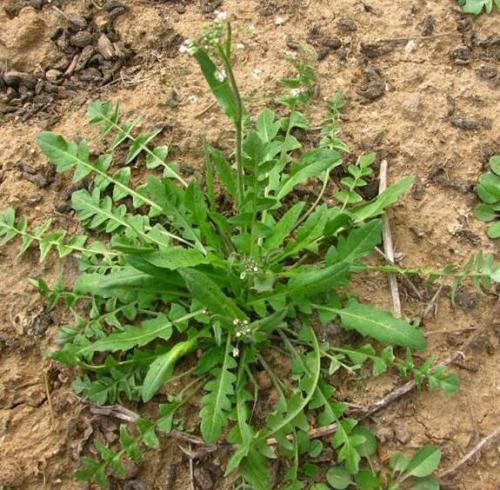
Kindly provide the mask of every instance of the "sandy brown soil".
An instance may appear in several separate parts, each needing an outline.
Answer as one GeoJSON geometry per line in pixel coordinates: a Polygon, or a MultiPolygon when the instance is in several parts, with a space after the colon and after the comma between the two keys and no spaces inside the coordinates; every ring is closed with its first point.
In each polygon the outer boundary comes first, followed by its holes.
{"type": "MultiPolygon", "coordinates": [[[[291,71],[283,57],[298,43],[309,43],[317,52],[320,91],[309,115],[318,124],[325,113],[323,99],[340,89],[348,101],[342,117],[343,137],[357,153],[372,149],[389,162],[389,179],[416,174],[417,186],[389,213],[401,265],[441,267],[450,262],[461,265],[473,251],[498,252],[498,246],[487,239],[484,225],[471,216],[476,200],[472,189],[489,156],[500,151],[499,14],[471,19],[460,14],[455,1],[351,0],[224,0],[222,7],[232,15],[239,48],[237,74],[250,109],[259,109],[279,92],[279,79],[291,71]]],[[[18,78],[0,87],[0,207],[13,206],[37,224],[51,217],[57,226],[76,231],[78,222],[68,210],[68,179],[54,174],[33,141],[40,130],[49,128],[68,137],[83,136],[98,150],[97,131],[86,124],[86,104],[93,98],[120,100],[124,110],[143,116],[144,128],[163,122],[167,127],[162,136],[188,175],[201,161],[200,140],[204,134],[214,143],[231,135],[216,107],[209,107],[212,100],[194,63],[176,53],[182,38],[196,36],[218,2],[123,0],[125,8],[98,1],[53,1],[57,9],[44,1],[4,0],[0,6],[0,68],[3,74],[19,71],[18,78]],[[103,32],[112,44],[113,58],[96,57],[77,71],[70,64],[89,54],[103,32]],[[87,24],[76,28],[74,16],[84,16],[87,24]]],[[[73,372],[43,358],[53,348],[56,329],[66,321],[62,313],[48,312],[26,278],[40,276],[53,281],[61,267],[52,259],[40,265],[35,251],[18,258],[16,246],[8,246],[0,253],[0,487],[21,489],[80,488],[71,478],[81,453],[89,450],[96,434],[116,439],[117,421],[94,415],[70,393],[73,372]]],[[[447,400],[438,393],[411,394],[370,421],[382,442],[381,457],[396,449],[410,450],[427,443],[440,444],[446,469],[500,424],[499,329],[492,325],[483,341],[455,368],[462,380],[462,390],[447,400]]],[[[488,320],[496,295],[477,297],[472,290],[463,291],[455,308],[443,293],[435,316],[424,322],[432,353],[440,360],[460,346],[470,332],[464,329],[483,327],[488,320]]],[[[173,442],[163,441],[162,452],[153,453],[140,468],[130,468],[130,480],[114,483],[114,489],[188,489],[188,461],[173,442]]],[[[500,446],[493,444],[471,465],[463,466],[448,484],[453,489],[484,490],[500,488],[500,446]]],[[[350,399],[357,403],[369,402],[401,383],[394,374],[369,383],[351,383],[350,399]]],[[[356,284],[359,295],[390,309],[390,298],[384,277],[371,276],[356,284]]],[[[220,479],[219,459],[199,462],[195,472],[199,489],[226,488],[220,479]]],[[[418,285],[425,300],[416,299],[401,283],[404,313],[418,315],[437,287],[418,285]]],[[[71,273],[75,266],[69,260],[64,267],[71,273]]]]}

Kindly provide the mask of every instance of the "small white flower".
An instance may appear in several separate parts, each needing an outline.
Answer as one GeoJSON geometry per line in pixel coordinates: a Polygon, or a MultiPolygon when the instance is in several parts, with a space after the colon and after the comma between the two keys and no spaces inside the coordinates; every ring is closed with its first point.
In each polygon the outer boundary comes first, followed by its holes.
{"type": "Polygon", "coordinates": [[[192,95],[188,96],[188,101],[192,104],[196,104],[198,100],[198,99],[196,95],[192,95]]]}
{"type": "Polygon", "coordinates": [[[246,278],[246,273],[244,270],[240,275],[240,279],[243,280],[246,278]]]}
{"type": "Polygon", "coordinates": [[[228,15],[227,12],[223,11],[218,11],[216,14],[216,21],[221,22],[225,21],[228,19],[228,15]]]}
{"type": "Polygon", "coordinates": [[[254,271],[252,272],[258,272],[259,270],[257,266],[254,266],[252,270],[254,271]]]}
{"type": "Polygon", "coordinates": [[[182,54],[186,54],[193,55],[197,52],[197,47],[193,40],[189,39],[186,39],[181,45],[179,48],[179,52],[182,54]]]}
{"type": "Polygon", "coordinates": [[[295,88],[290,90],[290,94],[294,97],[296,97],[302,93],[304,92],[304,88],[295,88]]]}
{"type": "Polygon", "coordinates": [[[227,77],[226,73],[224,69],[220,69],[222,70],[216,70],[214,74],[215,78],[220,82],[224,82],[225,81],[227,77]]]}
{"type": "Polygon", "coordinates": [[[236,332],[236,334],[235,334],[237,338],[241,337],[241,332],[236,332]]]}
{"type": "Polygon", "coordinates": [[[417,43],[414,39],[410,39],[407,43],[404,49],[405,50],[405,54],[411,54],[417,47],[417,43]]]}
{"type": "Polygon", "coordinates": [[[255,68],[252,72],[252,77],[257,80],[261,78],[262,74],[263,73],[261,69],[257,68],[255,68]]]}
{"type": "Polygon", "coordinates": [[[232,352],[233,357],[237,358],[238,357],[239,357],[240,352],[238,348],[236,347],[235,347],[232,352]]]}
{"type": "Polygon", "coordinates": [[[233,321],[233,325],[235,325],[235,326],[239,324],[239,320],[238,319],[234,319],[233,321]]]}

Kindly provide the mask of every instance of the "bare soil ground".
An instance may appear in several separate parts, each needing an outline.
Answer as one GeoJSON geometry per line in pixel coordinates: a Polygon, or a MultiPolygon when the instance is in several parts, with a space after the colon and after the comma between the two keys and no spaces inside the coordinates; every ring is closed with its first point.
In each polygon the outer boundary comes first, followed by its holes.
{"type": "MultiPolygon", "coordinates": [[[[67,202],[72,190],[67,178],[55,175],[34,142],[37,133],[46,128],[71,137],[86,137],[97,150],[100,145],[95,128],[88,127],[85,115],[87,103],[94,98],[119,100],[124,111],[143,116],[143,126],[164,125],[163,137],[186,174],[196,172],[201,160],[200,139],[204,134],[212,144],[231,136],[230,132],[208,92],[194,62],[178,54],[178,46],[185,37],[195,37],[217,7],[230,12],[239,45],[237,73],[249,107],[257,111],[280,91],[279,80],[291,71],[283,56],[307,42],[318,53],[319,92],[309,115],[317,125],[325,113],[324,99],[341,90],[348,101],[342,116],[343,137],[357,154],[372,149],[388,161],[391,182],[409,174],[418,176],[413,191],[389,212],[396,248],[401,265],[441,267],[448,263],[463,264],[472,252],[499,253],[498,246],[487,239],[484,225],[471,216],[476,201],[473,188],[489,157],[500,150],[499,13],[472,18],[462,15],[454,0],[336,0],[203,0],[129,1],[78,0],[3,0],[0,4],[0,148],[0,207],[13,206],[37,225],[51,216],[56,225],[73,232],[79,228],[67,202]]],[[[62,267],[50,260],[40,265],[35,251],[18,258],[16,245],[2,249],[0,260],[0,487],[22,489],[80,489],[71,477],[81,454],[91,450],[93,437],[103,437],[111,442],[117,438],[117,421],[91,413],[71,392],[72,371],[47,360],[44,354],[54,348],[54,335],[65,320],[63,312],[49,312],[26,278],[40,276],[53,281],[62,267]]],[[[454,365],[462,380],[462,390],[450,399],[434,392],[409,395],[369,421],[383,443],[380,455],[384,459],[394,450],[411,450],[429,442],[441,446],[444,468],[451,466],[500,423],[500,328],[490,325],[484,338],[465,359],[454,365]]],[[[495,295],[478,297],[473,290],[461,290],[456,307],[451,305],[445,289],[434,314],[425,321],[431,351],[439,360],[460,346],[470,333],[490,321],[495,295]]],[[[188,461],[174,441],[163,440],[161,452],[153,452],[142,466],[129,468],[129,479],[115,482],[113,488],[186,490],[190,486],[188,461]]],[[[466,490],[500,489],[500,446],[493,444],[469,465],[463,466],[448,483],[447,488],[466,490]]],[[[361,404],[370,402],[402,383],[394,373],[367,384],[351,379],[340,392],[347,400],[361,404]]],[[[227,488],[220,478],[222,460],[217,457],[195,463],[196,488],[227,488]]],[[[391,309],[385,277],[370,276],[356,283],[359,296],[391,309]]],[[[416,283],[422,300],[401,282],[403,309],[407,315],[419,314],[438,287],[416,283]]],[[[69,259],[64,267],[70,278],[76,266],[69,259]]]]}

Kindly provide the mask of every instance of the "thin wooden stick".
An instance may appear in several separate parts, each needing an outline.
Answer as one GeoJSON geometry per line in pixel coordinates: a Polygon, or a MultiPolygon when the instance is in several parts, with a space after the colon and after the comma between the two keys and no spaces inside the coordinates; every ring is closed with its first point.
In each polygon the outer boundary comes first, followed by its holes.
{"type": "Polygon", "coordinates": [[[477,327],[463,327],[465,328],[453,329],[449,330],[445,329],[435,330],[425,332],[425,335],[428,336],[438,334],[448,334],[463,333],[463,332],[476,330],[477,327]]]}
{"type": "MultiPolygon", "coordinates": [[[[394,254],[392,236],[389,223],[388,216],[384,214],[383,223],[383,237],[384,253],[388,260],[390,262],[394,263],[394,254]]],[[[391,273],[388,276],[389,283],[393,304],[394,315],[397,317],[401,317],[401,305],[397,280],[395,274],[391,273]]],[[[380,165],[379,184],[379,195],[387,189],[387,161],[383,160],[380,165]]]]}
{"type": "MultiPolygon", "coordinates": [[[[195,490],[194,468],[193,462],[193,458],[190,454],[189,459],[189,470],[190,476],[191,490],[195,490]]],[[[192,451],[191,444],[189,446],[190,451],[192,451]]]]}
{"type": "Polygon", "coordinates": [[[216,105],[217,101],[213,101],[206,107],[201,111],[194,116],[194,118],[198,118],[204,115],[205,114],[212,108],[216,105]]]}
{"type": "Polygon", "coordinates": [[[500,437],[500,425],[494,431],[484,438],[471,450],[465,455],[453,466],[447,470],[439,474],[439,478],[444,478],[449,476],[456,472],[460,468],[465,464],[479,452],[486,447],[495,440],[500,437]]]}
{"type": "Polygon", "coordinates": [[[140,419],[140,415],[120,405],[107,405],[99,406],[95,405],[89,401],[75,395],[75,396],[80,402],[85,404],[89,406],[90,412],[95,415],[108,416],[116,418],[122,420],[126,422],[135,422],[140,419]]]}
{"type": "Polygon", "coordinates": [[[376,43],[402,43],[407,42],[411,40],[430,40],[430,39],[446,37],[451,36],[458,36],[460,33],[456,30],[451,31],[426,35],[418,35],[405,37],[395,38],[379,39],[371,42],[376,43]]]}
{"type": "Polygon", "coordinates": [[[51,424],[51,428],[54,429],[55,425],[55,421],[53,407],[49,385],[48,378],[46,372],[44,372],[43,375],[44,379],[44,383],[49,409],[51,424]]]}
{"type": "MultiPolygon", "coordinates": [[[[418,299],[422,301],[424,299],[423,298],[422,294],[409,278],[405,275],[403,273],[400,277],[413,292],[418,299]]],[[[387,263],[393,265],[397,265],[395,261],[391,261],[380,248],[376,247],[375,250],[387,263]]]]}
{"type": "Polygon", "coordinates": [[[442,284],[441,283],[430,301],[426,306],[422,312],[421,316],[421,320],[424,320],[430,313],[435,306],[438,299],[443,289],[444,285],[442,284]]]}

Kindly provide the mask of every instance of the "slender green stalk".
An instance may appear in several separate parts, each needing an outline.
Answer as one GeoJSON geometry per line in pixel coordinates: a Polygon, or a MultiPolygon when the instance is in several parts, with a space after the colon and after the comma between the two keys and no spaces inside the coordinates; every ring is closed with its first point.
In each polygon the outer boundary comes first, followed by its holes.
{"type": "Polygon", "coordinates": [[[323,184],[320,192],[317,197],[317,198],[308,210],[297,222],[290,233],[290,235],[305,221],[316,208],[323,196],[326,190],[328,184],[330,173],[329,169],[325,171],[323,179],[323,184]]]}
{"type": "MultiPolygon", "coordinates": [[[[235,156],[237,172],[238,201],[239,207],[243,206],[244,192],[244,172],[242,159],[243,155],[242,145],[243,143],[243,105],[241,97],[235,77],[231,57],[231,44],[229,40],[226,47],[226,50],[219,48],[219,53],[225,68],[230,85],[235,96],[236,108],[236,113],[234,122],[235,130],[235,156]]],[[[231,40],[231,28],[228,23],[228,39],[231,40]]]]}

